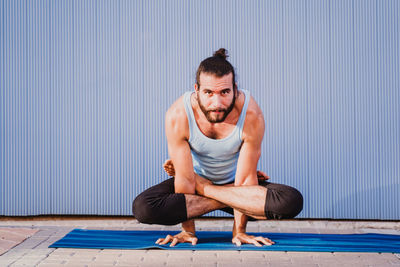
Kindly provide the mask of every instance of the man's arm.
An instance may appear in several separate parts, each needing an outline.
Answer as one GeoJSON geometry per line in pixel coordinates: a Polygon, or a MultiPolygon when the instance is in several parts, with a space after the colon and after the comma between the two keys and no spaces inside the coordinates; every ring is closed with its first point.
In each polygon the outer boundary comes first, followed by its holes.
{"type": "MultiPolygon", "coordinates": [[[[169,154],[175,168],[175,179],[174,183],[175,189],[175,193],[195,194],[195,182],[193,166],[190,148],[188,143],[189,131],[188,123],[182,100],[180,97],[171,107],[166,113],[165,122],[165,127],[169,154]]],[[[172,241],[171,246],[173,246],[178,242],[190,242],[194,245],[197,241],[195,234],[195,227],[194,220],[189,220],[182,223],[182,232],[174,237],[168,236],[164,239],[159,239],[156,243],[161,244],[165,244],[172,241]]]]}
{"type": "MultiPolygon", "coordinates": [[[[258,185],[257,170],[257,164],[261,154],[261,145],[265,128],[265,123],[261,110],[255,101],[252,98],[247,113],[246,120],[243,129],[243,144],[239,156],[234,186],[254,185],[258,185]]],[[[250,237],[246,234],[247,216],[235,208],[234,211],[233,242],[239,245],[243,242],[251,242],[250,237]]]]}
{"type": "Polygon", "coordinates": [[[171,159],[175,168],[175,193],[182,193],[195,194],[195,186],[194,173],[192,159],[190,149],[188,142],[188,134],[186,134],[187,131],[185,125],[188,122],[185,122],[185,118],[182,118],[182,114],[178,111],[174,114],[174,110],[169,110],[166,115],[166,126],[165,124],[168,147],[168,151],[171,159]]]}

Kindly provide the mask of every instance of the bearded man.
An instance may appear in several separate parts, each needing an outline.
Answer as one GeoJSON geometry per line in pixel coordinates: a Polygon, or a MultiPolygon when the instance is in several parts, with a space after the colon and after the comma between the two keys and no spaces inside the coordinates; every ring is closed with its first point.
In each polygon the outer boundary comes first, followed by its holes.
{"type": "Polygon", "coordinates": [[[133,202],[133,214],[138,221],[149,224],[174,225],[182,222],[182,230],[178,235],[157,239],[156,244],[166,244],[171,242],[170,247],[182,242],[197,243],[195,228],[195,218],[212,211],[220,209],[235,215],[232,233],[232,242],[238,246],[245,243],[257,245],[272,245],[274,242],[267,238],[245,234],[248,217],[255,219],[290,219],[298,215],[303,207],[303,197],[299,191],[290,186],[267,182],[268,176],[261,172],[257,172],[257,164],[261,154],[261,145],[264,134],[265,124],[261,109],[247,90],[238,90],[233,66],[227,61],[226,49],[221,48],[210,57],[202,61],[198,68],[193,92],[187,92],[176,101],[166,112],[165,126],[170,160],[165,161],[164,168],[173,177],[142,192],[133,202]]]}

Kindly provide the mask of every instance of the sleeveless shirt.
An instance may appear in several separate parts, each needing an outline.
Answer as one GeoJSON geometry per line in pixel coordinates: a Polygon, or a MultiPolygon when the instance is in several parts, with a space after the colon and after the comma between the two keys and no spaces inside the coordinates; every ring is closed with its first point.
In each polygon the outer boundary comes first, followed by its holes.
{"type": "Polygon", "coordinates": [[[195,173],[211,181],[215,184],[224,184],[234,182],[239,154],[240,149],[243,142],[242,137],[242,131],[250,98],[250,94],[248,90],[243,90],[245,97],[245,101],[238,121],[233,131],[226,137],[222,139],[213,139],[204,135],[200,130],[195,119],[191,103],[191,94],[194,92],[186,92],[183,99],[186,112],[188,119],[190,134],[189,140],[194,170],[195,173]]]}

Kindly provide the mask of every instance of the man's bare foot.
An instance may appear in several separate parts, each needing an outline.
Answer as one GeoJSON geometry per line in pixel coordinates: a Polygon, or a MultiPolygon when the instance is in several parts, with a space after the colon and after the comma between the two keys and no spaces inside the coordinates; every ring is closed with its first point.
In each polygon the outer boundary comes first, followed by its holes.
{"type": "MultiPolygon", "coordinates": [[[[175,172],[172,160],[171,159],[167,159],[163,164],[163,168],[168,175],[171,176],[175,176],[175,172]]],[[[258,170],[257,173],[258,180],[263,181],[270,179],[270,178],[267,174],[263,172],[258,170]]]]}
{"type": "Polygon", "coordinates": [[[203,196],[204,196],[204,187],[207,185],[212,185],[213,183],[209,180],[200,176],[195,173],[195,184],[196,182],[195,189],[197,194],[203,196]]]}
{"type": "Polygon", "coordinates": [[[263,171],[257,170],[257,177],[259,181],[265,181],[271,178],[265,173],[263,171]]]}
{"type": "Polygon", "coordinates": [[[171,159],[167,159],[163,164],[163,167],[166,173],[170,176],[175,176],[175,172],[172,160],[171,159]]]}

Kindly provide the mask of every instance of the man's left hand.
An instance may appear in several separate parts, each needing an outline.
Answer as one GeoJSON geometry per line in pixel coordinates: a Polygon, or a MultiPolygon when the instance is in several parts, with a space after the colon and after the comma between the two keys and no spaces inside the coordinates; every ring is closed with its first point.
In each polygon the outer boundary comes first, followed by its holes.
{"type": "Polygon", "coordinates": [[[233,243],[237,246],[241,246],[241,244],[253,244],[258,247],[262,247],[260,246],[265,245],[269,246],[273,244],[275,244],[276,243],[267,238],[265,238],[261,236],[257,236],[249,235],[245,233],[237,233],[232,239],[232,243],[233,243]]]}

